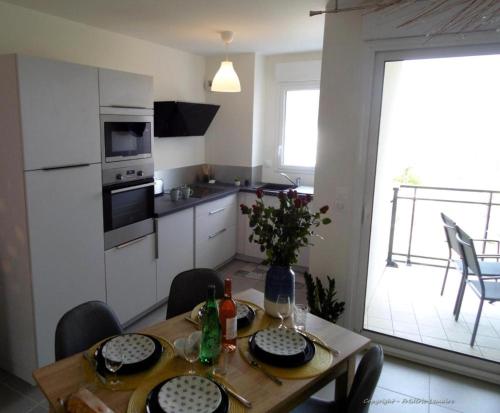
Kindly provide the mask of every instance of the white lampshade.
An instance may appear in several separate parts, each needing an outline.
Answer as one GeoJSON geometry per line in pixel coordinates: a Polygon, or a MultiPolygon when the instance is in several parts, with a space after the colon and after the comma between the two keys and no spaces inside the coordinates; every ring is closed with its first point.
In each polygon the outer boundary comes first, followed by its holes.
{"type": "Polygon", "coordinates": [[[241,87],[239,79],[234,69],[232,61],[222,61],[219,69],[215,75],[213,79],[211,87],[211,91],[218,92],[241,92],[241,87]]]}

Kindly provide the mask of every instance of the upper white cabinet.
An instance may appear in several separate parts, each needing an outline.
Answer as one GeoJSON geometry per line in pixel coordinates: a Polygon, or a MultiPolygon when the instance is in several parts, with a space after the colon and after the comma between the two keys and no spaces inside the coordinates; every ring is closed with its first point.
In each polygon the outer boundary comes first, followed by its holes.
{"type": "Polygon", "coordinates": [[[98,73],[96,68],[26,56],[17,56],[17,62],[24,154],[24,170],[31,170],[75,164],[100,162],[99,102],[98,89],[98,73]]]}
{"type": "Polygon", "coordinates": [[[75,168],[44,171],[25,171],[25,178],[29,225],[29,240],[31,257],[32,285],[36,323],[35,328],[39,366],[52,362],[54,358],[54,333],[58,321],[65,312],[77,305],[90,300],[105,300],[103,222],[102,224],[101,169],[99,163],[93,165],[75,168]]]}
{"type": "Polygon", "coordinates": [[[166,298],[169,294],[172,281],[177,274],[190,269],[194,268],[194,209],[190,208],[185,210],[159,218],[157,227],[158,235],[158,251],[157,274],[157,300],[160,301],[166,298]]]}
{"type": "Polygon", "coordinates": [[[106,290],[107,302],[114,310],[122,323],[127,322],[151,307],[156,303],[156,270],[155,247],[155,235],[151,234],[105,251],[106,273],[106,290]]]}
{"type": "Polygon", "coordinates": [[[107,69],[99,69],[99,90],[100,106],[113,107],[140,108],[153,108],[153,78],[150,76],[137,74],[126,72],[107,69]]]}

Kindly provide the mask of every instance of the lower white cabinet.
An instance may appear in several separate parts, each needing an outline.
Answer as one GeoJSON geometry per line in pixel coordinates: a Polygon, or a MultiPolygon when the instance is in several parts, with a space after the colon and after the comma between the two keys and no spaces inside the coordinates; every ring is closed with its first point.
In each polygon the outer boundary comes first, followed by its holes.
{"type": "Polygon", "coordinates": [[[237,203],[237,196],[234,194],[217,200],[205,203],[196,208],[195,213],[195,232],[196,236],[195,253],[195,266],[198,268],[204,267],[209,268],[216,268],[233,257],[236,253],[237,231],[237,219],[236,215],[237,203]]]}
{"type": "Polygon", "coordinates": [[[168,297],[172,281],[178,273],[194,268],[194,209],[190,208],[185,210],[167,215],[158,219],[157,226],[158,236],[157,295],[157,301],[160,301],[168,297]]]}
{"type": "Polygon", "coordinates": [[[136,316],[155,305],[157,288],[156,275],[157,264],[155,257],[155,233],[146,236],[115,247],[105,252],[106,276],[106,290],[107,302],[114,310],[122,323],[126,323],[136,316]]]}

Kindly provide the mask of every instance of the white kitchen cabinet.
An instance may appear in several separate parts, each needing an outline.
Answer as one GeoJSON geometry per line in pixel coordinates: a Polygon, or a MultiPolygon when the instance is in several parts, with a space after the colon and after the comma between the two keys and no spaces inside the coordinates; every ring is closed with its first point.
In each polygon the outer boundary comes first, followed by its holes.
{"type": "MultiPolygon", "coordinates": [[[[248,224],[248,216],[238,212],[238,226],[237,253],[244,257],[255,258],[262,260],[265,258],[265,253],[260,251],[260,245],[253,242],[249,243],[248,239],[252,232],[252,231],[248,224]]],[[[250,207],[254,204],[257,199],[255,193],[249,193],[241,192],[239,195],[238,204],[244,204],[250,207]]],[[[299,255],[297,265],[308,268],[309,264],[309,260],[310,246],[302,248],[299,252],[299,255]]],[[[279,206],[279,199],[275,196],[266,195],[264,198],[264,203],[269,206],[279,206]]],[[[314,209],[314,207],[311,203],[311,208],[314,209]]]]}
{"type": "Polygon", "coordinates": [[[25,56],[17,56],[17,62],[20,106],[23,138],[24,160],[24,170],[34,170],[42,168],[76,164],[100,162],[99,102],[98,89],[98,73],[96,68],[69,63],[25,56]]]}
{"type": "Polygon", "coordinates": [[[108,69],[99,69],[99,92],[100,106],[111,107],[151,108],[153,108],[153,78],[150,76],[108,69]]]}
{"type": "Polygon", "coordinates": [[[236,254],[237,232],[237,220],[236,216],[237,202],[237,195],[233,194],[217,200],[205,203],[195,208],[195,267],[216,268],[231,258],[236,254]]]}
{"type": "Polygon", "coordinates": [[[167,215],[158,219],[157,225],[158,237],[157,285],[157,301],[160,301],[168,297],[172,281],[177,274],[190,269],[194,268],[194,208],[191,208],[167,215]]]}
{"type": "Polygon", "coordinates": [[[32,295],[33,293],[38,365],[44,365],[54,361],[54,333],[58,321],[65,312],[77,305],[90,300],[105,300],[103,225],[102,221],[101,170],[100,163],[83,167],[45,171],[25,171],[25,177],[31,260],[32,295]]]}
{"type": "Polygon", "coordinates": [[[120,245],[105,252],[106,276],[106,289],[107,303],[114,309],[122,323],[126,323],[136,316],[153,306],[156,302],[156,290],[157,286],[156,279],[155,238],[154,233],[120,245]]]}

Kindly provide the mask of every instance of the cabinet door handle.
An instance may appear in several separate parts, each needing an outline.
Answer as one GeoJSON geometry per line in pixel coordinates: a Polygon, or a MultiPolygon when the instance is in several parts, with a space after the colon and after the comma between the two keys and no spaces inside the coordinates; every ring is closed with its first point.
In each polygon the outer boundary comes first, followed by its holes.
{"type": "Polygon", "coordinates": [[[114,248],[119,249],[125,248],[129,246],[140,242],[147,238],[148,235],[147,235],[140,238],[124,243],[119,245],[114,248]]]}
{"type": "Polygon", "coordinates": [[[155,218],[154,221],[155,240],[155,259],[159,259],[159,223],[158,218],[155,218]]]}
{"type": "Polygon", "coordinates": [[[215,233],[208,236],[208,239],[210,239],[214,238],[219,235],[223,233],[228,229],[224,228],[216,232],[215,233]]]}
{"type": "Polygon", "coordinates": [[[45,167],[41,169],[44,171],[48,171],[64,169],[77,168],[82,167],[86,167],[90,166],[90,163],[83,163],[79,164],[75,164],[65,165],[50,167],[45,167]]]}
{"type": "Polygon", "coordinates": [[[225,210],[225,207],[211,211],[209,211],[209,215],[213,215],[221,212],[225,210]]]}

